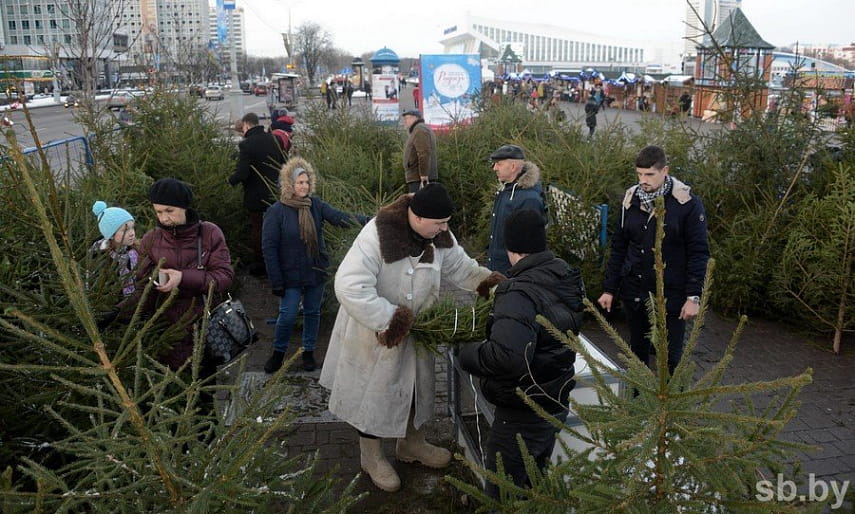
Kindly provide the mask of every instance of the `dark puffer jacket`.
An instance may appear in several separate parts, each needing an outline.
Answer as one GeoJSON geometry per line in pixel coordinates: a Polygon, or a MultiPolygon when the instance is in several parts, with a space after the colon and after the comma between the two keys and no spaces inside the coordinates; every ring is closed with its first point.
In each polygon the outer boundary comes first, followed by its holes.
{"type": "MultiPolygon", "coordinates": [[[[201,296],[208,291],[208,284],[213,281],[215,294],[226,293],[233,283],[234,273],[230,260],[230,255],[222,230],[213,223],[200,221],[194,210],[187,209],[187,224],[176,227],[166,227],[159,225],[145,234],[140,243],[140,265],[137,271],[137,281],[146,281],[161,258],[166,259],[162,267],[182,271],[182,280],[178,287],[179,293],[164,315],[171,324],[184,323],[187,333],[186,337],[157,359],[176,370],[191,356],[193,349],[193,323],[201,318],[203,307],[201,296]],[[197,238],[201,235],[201,256],[202,270],[197,267],[197,238]]],[[[169,294],[152,289],[143,310],[147,314],[152,315],[169,294]]],[[[218,298],[213,298],[212,305],[216,305],[218,298]]],[[[144,287],[137,287],[137,292],[141,292],[144,287]]]]}
{"type": "Polygon", "coordinates": [[[575,353],[554,337],[535,319],[540,313],[563,332],[571,330],[578,335],[582,319],[584,288],[580,272],[548,251],[527,256],[509,270],[509,279],[497,286],[491,321],[488,325],[488,339],[483,342],[466,345],[460,349],[459,358],[462,369],[482,378],[481,385],[484,397],[496,406],[496,414],[520,421],[540,419],[515,392],[518,387],[551,414],[562,413],[567,407],[569,393],[573,387],[575,353]]]}

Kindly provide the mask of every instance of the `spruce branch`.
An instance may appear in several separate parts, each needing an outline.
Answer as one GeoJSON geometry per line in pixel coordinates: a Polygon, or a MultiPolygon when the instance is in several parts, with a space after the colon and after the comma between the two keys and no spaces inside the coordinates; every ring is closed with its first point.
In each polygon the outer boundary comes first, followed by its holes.
{"type": "MultiPolygon", "coordinates": [[[[143,444],[148,447],[153,465],[160,475],[172,503],[178,503],[179,495],[170,473],[164,465],[158,448],[152,444],[151,435],[139,410],[124,386],[107,354],[106,349],[96,326],[94,318],[83,293],[85,288],[79,274],[75,273],[67,258],[60,248],[54,234],[54,228],[42,202],[31,176],[24,156],[16,144],[11,151],[14,161],[20,167],[21,177],[37,217],[38,222],[69,300],[89,336],[102,367],[107,372],[107,377],[121,397],[123,407],[129,410],[131,421],[140,435],[143,444]]],[[[62,234],[68,248],[67,236],[62,234]]]]}

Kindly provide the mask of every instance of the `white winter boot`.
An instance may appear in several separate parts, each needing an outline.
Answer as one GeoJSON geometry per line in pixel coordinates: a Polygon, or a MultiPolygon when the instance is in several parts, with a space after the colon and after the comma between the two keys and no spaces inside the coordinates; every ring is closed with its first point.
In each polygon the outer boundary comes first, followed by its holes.
{"type": "Polygon", "coordinates": [[[412,412],[408,421],[406,437],[403,439],[398,439],[396,446],[396,456],[398,460],[405,462],[413,462],[417,461],[426,466],[433,468],[443,468],[449,465],[451,458],[451,452],[447,449],[435,446],[426,442],[423,431],[414,428],[412,412]]]}
{"type": "Polygon", "coordinates": [[[399,490],[401,484],[399,476],[384,455],[381,445],[381,439],[360,437],[360,455],[361,467],[369,476],[374,484],[382,490],[389,492],[394,492],[399,490]]]}

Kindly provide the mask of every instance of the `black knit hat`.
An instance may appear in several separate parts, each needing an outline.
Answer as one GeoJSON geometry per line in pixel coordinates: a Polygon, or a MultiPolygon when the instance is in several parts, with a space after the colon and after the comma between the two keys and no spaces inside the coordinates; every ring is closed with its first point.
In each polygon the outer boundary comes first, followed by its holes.
{"type": "Polygon", "coordinates": [[[443,219],[448,218],[452,215],[453,207],[450,197],[445,187],[438,183],[429,183],[416,192],[411,200],[410,207],[414,214],[420,217],[431,219],[443,219]]]}
{"type": "Polygon", "coordinates": [[[151,203],[177,207],[185,209],[189,208],[193,200],[193,195],[191,190],[185,183],[173,178],[162,178],[154,183],[149,189],[148,196],[151,203]]]}
{"type": "Polygon", "coordinates": [[[505,245],[507,250],[522,254],[531,254],[546,251],[546,236],[545,219],[538,211],[531,209],[522,209],[512,212],[505,222],[504,231],[505,245]]]}

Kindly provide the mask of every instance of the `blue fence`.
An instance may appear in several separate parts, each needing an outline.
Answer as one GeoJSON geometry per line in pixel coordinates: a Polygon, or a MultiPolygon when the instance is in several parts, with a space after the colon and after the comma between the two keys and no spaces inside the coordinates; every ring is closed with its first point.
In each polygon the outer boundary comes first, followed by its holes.
{"type": "MultiPolygon", "coordinates": [[[[54,141],[44,144],[40,147],[26,147],[21,150],[24,157],[32,166],[40,168],[42,164],[39,154],[39,149],[43,152],[48,165],[56,180],[65,183],[74,183],[78,177],[88,172],[94,164],[94,159],[89,138],[85,136],[77,136],[54,141]]],[[[0,164],[10,162],[10,157],[0,154],[0,164]]]]}

